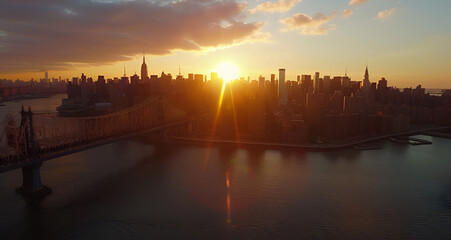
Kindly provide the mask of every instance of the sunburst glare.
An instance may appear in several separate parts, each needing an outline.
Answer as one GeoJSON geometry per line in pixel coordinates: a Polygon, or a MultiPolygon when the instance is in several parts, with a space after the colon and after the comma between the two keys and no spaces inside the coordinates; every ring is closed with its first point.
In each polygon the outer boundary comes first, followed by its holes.
{"type": "Polygon", "coordinates": [[[239,78],[239,69],[235,64],[226,61],[221,63],[216,67],[215,72],[217,72],[219,77],[220,77],[227,82],[230,82],[234,80],[239,78]]]}

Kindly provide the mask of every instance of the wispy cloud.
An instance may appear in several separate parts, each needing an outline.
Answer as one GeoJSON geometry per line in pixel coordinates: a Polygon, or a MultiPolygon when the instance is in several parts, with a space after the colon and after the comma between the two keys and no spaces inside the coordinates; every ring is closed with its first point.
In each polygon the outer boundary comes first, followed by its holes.
{"type": "Polygon", "coordinates": [[[349,5],[357,5],[355,6],[361,5],[371,0],[351,0],[349,3],[349,5]]]}
{"type": "Polygon", "coordinates": [[[343,17],[346,18],[350,17],[353,13],[353,11],[349,9],[344,9],[343,12],[343,17]]]}
{"type": "Polygon", "coordinates": [[[267,1],[258,5],[253,9],[250,10],[250,13],[261,12],[271,12],[269,13],[278,12],[285,12],[289,10],[294,7],[297,3],[301,2],[303,0],[279,0],[276,2],[271,2],[267,1]]]}
{"type": "Polygon", "coordinates": [[[169,54],[175,50],[190,51],[196,51],[219,47],[231,46],[245,42],[259,40],[266,34],[261,34],[260,30],[263,24],[258,22],[246,22],[246,5],[233,0],[192,0],[153,2],[148,1],[50,0],[35,1],[29,0],[1,0],[0,5],[0,73],[12,73],[22,71],[54,70],[69,69],[74,65],[87,64],[95,65],[100,64],[107,64],[131,59],[145,49],[147,53],[159,55],[169,54]]]}
{"type": "Polygon", "coordinates": [[[316,13],[312,17],[306,14],[301,13],[295,14],[292,16],[279,21],[287,27],[281,30],[284,31],[296,31],[300,30],[300,33],[307,35],[323,35],[328,33],[328,31],[335,29],[335,26],[327,23],[331,20],[336,16],[337,13],[334,9],[329,15],[325,15],[322,13],[316,13]]]}
{"type": "Polygon", "coordinates": [[[375,18],[376,19],[381,21],[385,21],[387,19],[392,15],[393,15],[396,9],[397,8],[391,8],[393,9],[389,9],[379,12],[375,18]]]}

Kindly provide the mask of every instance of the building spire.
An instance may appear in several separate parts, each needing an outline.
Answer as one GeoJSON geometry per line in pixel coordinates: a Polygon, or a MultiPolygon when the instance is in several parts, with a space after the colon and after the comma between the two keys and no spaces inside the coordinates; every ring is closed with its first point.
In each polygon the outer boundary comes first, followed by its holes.
{"type": "Polygon", "coordinates": [[[125,63],[124,66],[124,77],[126,77],[126,72],[125,63]]]}
{"type": "Polygon", "coordinates": [[[145,64],[145,51],[143,49],[143,64],[145,64]]]}
{"type": "Polygon", "coordinates": [[[181,75],[181,67],[179,63],[179,75],[181,75]]]}
{"type": "Polygon", "coordinates": [[[365,70],[365,74],[363,82],[363,93],[366,95],[370,94],[371,88],[371,84],[369,80],[368,65],[367,65],[365,70]]]}
{"type": "Polygon", "coordinates": [[[365,79],[369,79],[368,66],[367,64],[365,72],[365,79]]]}

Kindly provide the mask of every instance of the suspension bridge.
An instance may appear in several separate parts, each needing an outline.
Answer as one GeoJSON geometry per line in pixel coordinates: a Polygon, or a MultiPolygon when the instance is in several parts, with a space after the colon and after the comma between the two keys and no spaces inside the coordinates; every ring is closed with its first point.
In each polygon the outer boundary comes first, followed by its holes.
{"type": "Polygon", "coordinates": [[[20,121],[10,116],[6,118],[3,131],[0,137],[0,173],[22,168],[23,184],[17,191],[28,196],[42,196],[51,192],[50,188],[42,184],[40,176],[40,167],[44,161],[70,154],[123,139],[150,132],[154,132],[164,136],[169,131],[176,134],[189,133],[193,131],[193,125],[199,122],[188,117],[186,113],[169,103],[163,97],[154,97],[128,108],[105,115],[86,117],[61,117],[54,113],[33,113],[30,108],[20,110],[20,121]]]}

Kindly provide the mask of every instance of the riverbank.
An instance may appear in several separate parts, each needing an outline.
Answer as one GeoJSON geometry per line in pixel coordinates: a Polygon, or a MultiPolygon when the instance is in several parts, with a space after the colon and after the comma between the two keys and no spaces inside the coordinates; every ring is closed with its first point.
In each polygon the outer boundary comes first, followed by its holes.
{"type": "Polygon", "coordinates": [[[230,146],[255,147],[261,148],[284,149],[302,149],[316,151],[329,151],[343,149],[352,147],[356,145],[365,144],[375,141],[381,140],[393,137],[405,136],[422,134],[424,132],[447,130],[451,128],[451,127],[447,126],[448,127],[443,127],[423,128],[411,131],[400,133],[389,134],[378,136],[368,138],[345,143],[341,144],[300,144],[286,143],[266,142],[244,141],[231,140],[213,139],[198,138],[180,137],[169,137],[173,142],[183,144],[193,144],[205,146],[215,145],[230,146]]]}
{"type": "Polygon", "coordinates": [[[1,99],[0,101],[0,105],[5,107],[8,102],[12,102],[26,100],[38,99],[45,98],[49,98],[55,96],[53,95],[62,94],[66,94],[64,93],[49,93],[47,94],[41,94],[27,95],[23,95],[10,97],[6,99],[1,99]]]}

